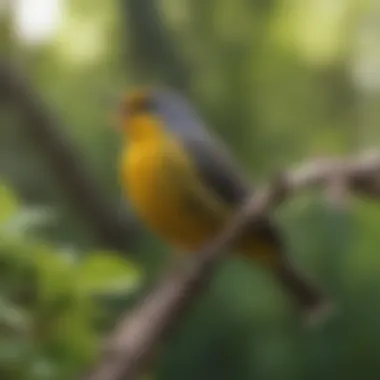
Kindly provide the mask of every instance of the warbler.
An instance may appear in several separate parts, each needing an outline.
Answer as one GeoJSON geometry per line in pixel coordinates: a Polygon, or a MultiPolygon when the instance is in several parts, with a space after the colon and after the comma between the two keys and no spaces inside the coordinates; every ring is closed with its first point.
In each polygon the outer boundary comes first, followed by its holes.
{"type": "MultiPolygon", "coordinates": [[[[242,202],[253,193],[253,187],[216,135],[207,130],[198,113],[184,97],[168,88],[144,87],[129,91],[123,96],[118,114],[118,126],[121,131],[123,141],[120,162],[120,176],[121,184],[126,196],[137,213],[150,229],[173,247],[186,252],[195,252],[217,235],[242,202]]],[[[303,276],[290,264],[282,238],[272,220],[264,216],[260,222],[249,225],[236,246],[236,251],[253,262],[261,263],[275,275],[279,282],[295,300],[309,319],[331,308],[331,303],[312,283],[303,276]]]]}

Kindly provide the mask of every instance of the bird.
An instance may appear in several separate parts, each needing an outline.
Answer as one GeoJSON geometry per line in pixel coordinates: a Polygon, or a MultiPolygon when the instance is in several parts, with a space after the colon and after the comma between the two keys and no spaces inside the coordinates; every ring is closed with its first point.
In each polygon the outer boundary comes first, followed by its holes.
{"type": "MultiPolygon", "coordinates": [[[[217,235],[242,203],[254,193],[255,189],[232,156],[221,139],[207,127],[194,106],[181,94],[170,88],[144,86],[127,90],[122,96],[117,109],[117,127],[121,134],[121,151],[119,161],[120,185],[124,195],[146,226],[159,237],[172,247],[185,252],[195,252],[217,235]]],[[[318,321],[331,310],[332,302],[290,262],[283,238],[273,220],[268,216],[263,216],[259,221],[248,225],[236,245],[236,252],[253,263],[257,263],[273,273],[279,284],[295,302],[309,323],[318,321]]]]}

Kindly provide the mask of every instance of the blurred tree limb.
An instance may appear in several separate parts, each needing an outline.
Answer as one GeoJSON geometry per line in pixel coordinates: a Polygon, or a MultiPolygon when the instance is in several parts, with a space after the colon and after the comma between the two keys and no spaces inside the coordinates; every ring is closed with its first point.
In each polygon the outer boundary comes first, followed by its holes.
{"type": "Polygon", "coordinates": [[[122,2],[126,22],[123,23],[128,30],[129,42],[130,46],[127,50],[131,56],[135,77],[139,80],[143,78],[156,79],[165,79],[165,83],[179,90],[184,93],[188,93],[190,86],[191,75],[182,57],[178,53],[171,35],[166,29],[162,21],[162,16],[155,0],[121,0],[122,2]]]}
{"type": "Polygon", "coordinates": [[[348,191],[380,199],[380,152],[355,158],[337,159],[320,159],[284,174],[267,186],[258,191],[240,209],[217,238],[207,245],[199,252],[190,257],[181,268],[177,268],[168,275],[163,277],[162,282],[130,313],[123,316],[104,346],[102,355],[92,372],[85,377],[86,380],[107,380],[136,379],[156,344],[176,323],[210,279],[216,266],[243,231],[247,224],[256,221],[289,197],[309,188],[322,187],[333,192],[335,201],[339,201],[339,197],[345,197],[348,191]]]}
{"type": "Polygon", "coordinates": [[[136,230],[136,224],[109,203],[96,182],[91,176],[82,156],[73,146],[63,131],[59,121],[45,106],[28,81],[17,68],[5,60],[0,60],[0,102],[7,102],[15,106],[18,113],[23,119],[22,125],[25,131],[46,156],[53,172],[58,179],[80,214],[85,218],[99,240],[106,246],[122,251],[131,247],[136,230]]]}

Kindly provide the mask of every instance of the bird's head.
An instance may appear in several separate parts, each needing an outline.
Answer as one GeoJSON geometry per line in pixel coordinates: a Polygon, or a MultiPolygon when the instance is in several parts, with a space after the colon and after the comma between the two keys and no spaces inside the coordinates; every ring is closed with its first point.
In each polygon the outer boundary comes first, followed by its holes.
{"type": "Polygon", "coordinates": [[[182,137],[194,135],[198,136],[204,132],[203,126],[194,110],[185,98],[170,90],[163,88],[139,88],[128,91],[123,97],[118,112],[118,128],[127,135],[129,139],[140,139],[164,133],[168,133],[178,135],[182,137]]]}
{"type": "Polygon", "coordinates": [[[126,92],[123,96],[117,110],[117,128],[130,138],[142,137],[156,131],[158,127],[157,122],[157,117],[155,107],[155,98],[153,89],[147,88],[138,88],[126,92]]]}

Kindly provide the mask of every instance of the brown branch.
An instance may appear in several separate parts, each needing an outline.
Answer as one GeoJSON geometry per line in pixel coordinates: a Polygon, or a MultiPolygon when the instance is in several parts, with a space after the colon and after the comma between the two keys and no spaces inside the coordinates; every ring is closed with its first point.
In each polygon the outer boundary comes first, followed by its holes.
{"type": "Polygon", "coordinates": [[[35,143],[46,156],[53,172],[71,199],[74,206],[86,220],[100,241],[107,246],[123,251],[131,246],[132,238],[135,234],[135,224],[118,210],[108,203],[98,184],[90,175],[90,170],[85,163],[84,159],[74,147],[65,134],[64,130],[59,121],[45,106],[38,95],[22,74],[13,66],[4,60],[0,60],[0,99],[14,104],[19,113],[23,118],[22,126],[27,134],[33,139],[35,143]]]}
{"type": "Polygon", "coordinates": [[[119,323],[105,344],[100,360],[90,374],[84,378],[88,380],[108,380],[135,379],[149,357],[155,345],[175,324],[201,290],[206,285],[218,263],[223,257],[228,249],[239,237],[247,224],[259,219],[286,198],[310,187],[327,186],[338,177],[345,178],[344,186],[353,191],[358,191],[379,198],[380,194],[377,183],[380,172],[380,153],[369,157],[364,157],[356,159],[321,159],[290,172],[255,194],[238,212],[217,238],[200,251],[185,262],[183,267],[175,269],[171,274],[163,278],[161,283],[150,293],[136,309],[122,317],[119,323]]]}

